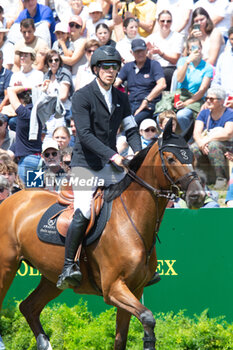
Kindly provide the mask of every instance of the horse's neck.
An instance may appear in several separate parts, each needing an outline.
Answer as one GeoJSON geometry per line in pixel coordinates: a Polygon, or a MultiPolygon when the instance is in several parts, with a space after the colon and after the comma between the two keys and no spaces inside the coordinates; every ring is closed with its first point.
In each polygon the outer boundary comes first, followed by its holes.
{"type": "Polygon", "coordinates": [[[121,204],[124,208],[125,214],[128,218],[129,227],[138,233],[139,233],[145,243],[146,249],[148,252],[153,245],[155,232],[159,229],[160,223],[163,216],[167,201],[166,199],[162,198],[155,198],[153,194],[144,188],[137,184],[138,183],[133,182],[129,187],[121,196],[121,204]]]}
{"type": "MultiPolygon", "coordinates": [[[[132,182],[126,191],[123,192],[122,197],[125,207],[125,211],[128,211],[129,221],[134,224],[138,231],[142,235],[147,247],[150,247],[153,242],[154,234],[158,228],[167,204],[167,199],[155,197],[155,195],[147,189],[135,182],[132,182]]],[[[158,151],[158,145],[154,143],[137,172],[137,176],[155,189],[160,190],[158,183],[166,182],[161,165],[161,160],[158,151]]]]}

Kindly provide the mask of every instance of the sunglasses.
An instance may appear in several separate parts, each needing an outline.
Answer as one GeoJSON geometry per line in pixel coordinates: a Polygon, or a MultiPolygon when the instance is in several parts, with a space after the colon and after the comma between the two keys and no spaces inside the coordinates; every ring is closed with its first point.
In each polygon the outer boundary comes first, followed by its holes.
{"type": "Polygon", "coordinates": [[[6,188],[2,186],[0,186],[0,193],[3,193],[6,188]]]}
{"type": "Polygon", "coordinates": [[[144,130],[146,132],[156,132],[156,128],[152,127],[150,127],[144,130]]]}
{"type": "Polygon", "coordinates": [[[160,20],[161,23],[172,23],[172,20],[160,20]]]}
{"type": "Polygon", "coordinates": [[[221,100],[218,98],[211,97],[207,97],[206,96],[205,101],[208,101],[208,99],[211,103],[212,102],[215,100],[221,100]]]}
{"type": "Polygon", "coordinates": [[[59,61],[59,59],[57,58],[53,59],[49,59],[48,62],[50,63],[54,63],[52,62],[58,63],[59,61]]]}
{"type": "Polygon", "coordinates": [[[103,63],[99,64],[99,67],[103,69],[104,70],[109,70],[111,68],[114,70],[118,70],[120,68],[118,63],[112,62],[114,63],[103,63]]]}
{"type": "Polygon", "coordinates": [[[76,27],[74,28],[78,29],[82,28],[82,26],[73,22],[69,23],[69,25],[70,28],[76,27]]]}
{"type": "Polygon", "coordinates": [[[87,53],[94,53],[96,51],[94,50],[89,49],[91,50],[86,50],[87,53]]]}
{"type": "Polygon", "coordinates": [[[0,122],[0,128],[4,123],[1,119],[0,122]]]}
{"type": "Polygon", "coordinates": [[[21,52],[19,54],[20,57],[28,57],[30,54],[29,53],[21,52]]]}
{"type": "Polygon", "coordinates": [[[48,152],[44,153],[44,157],[47,158],[49,158],[50,154],[51,155],[54,157],[56,157],[58,153],[59,152],[53,151],[55,152],[48,152]]]}
{"type": "Polygon", "coordinates": [[[68,166],[70,166],[71,162],[72,161],[63,161],[64,164],[68,166]]]}

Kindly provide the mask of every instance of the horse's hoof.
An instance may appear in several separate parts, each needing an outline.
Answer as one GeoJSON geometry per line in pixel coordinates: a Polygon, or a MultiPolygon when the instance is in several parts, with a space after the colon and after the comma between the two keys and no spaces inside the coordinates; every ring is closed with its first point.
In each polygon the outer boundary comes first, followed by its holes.
{"type": "Polygon", "coordinates": [[[143,338],[143,342],[144,346],[143,345],[143,350],[155,350],[155,346],[156,338],[154,337],[147,337],[149,336],[143,338]]]}
{"type": "Polygon", "coordinates": [[[52,350],[51,343],[50,345],[49,339],[46,335],[42,334],[39,334],[39,335],[36,340],[37,342],[37,350],[52,350]]]}

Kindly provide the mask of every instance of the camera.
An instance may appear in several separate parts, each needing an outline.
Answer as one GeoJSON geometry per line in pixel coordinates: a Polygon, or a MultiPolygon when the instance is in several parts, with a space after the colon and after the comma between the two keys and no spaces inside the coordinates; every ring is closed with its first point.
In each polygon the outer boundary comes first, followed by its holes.
{"type": "Polygon", "coordinates": [[[192,45],[191,48],[192,53],[194,51],[198,51],[199,49],[200,48],[196,45],[192,45]]]}
{"type": "Polygon", "coordinates": [[[200,24],[198,23],[194,23],[193,25],[193,29],[196,30],[200,30],[200,24]]]}

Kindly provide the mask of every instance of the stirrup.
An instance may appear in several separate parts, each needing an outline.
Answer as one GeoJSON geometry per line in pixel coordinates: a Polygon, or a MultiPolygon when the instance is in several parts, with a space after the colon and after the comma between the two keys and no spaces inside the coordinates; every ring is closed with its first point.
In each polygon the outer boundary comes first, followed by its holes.
{"type": "Polygon", "coordinates": [[[150,286],[157,283],[161,280],[161,278],[158,272],[155,272],[151,279],[146,285],[145,287],[150,286]]]}
{"type": "Polygon", "coordinates": [[[74,287],[79,287],[81,283],[82,275],[78,264],[76,263],[72,263],[72,264],[66,267],[65,266],[61,275],[60,274],[56,285],[58,287],[56,288],[63,290],[69,288],[69,284],[70,285],[74,287]]]}

